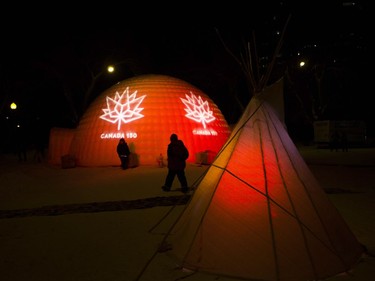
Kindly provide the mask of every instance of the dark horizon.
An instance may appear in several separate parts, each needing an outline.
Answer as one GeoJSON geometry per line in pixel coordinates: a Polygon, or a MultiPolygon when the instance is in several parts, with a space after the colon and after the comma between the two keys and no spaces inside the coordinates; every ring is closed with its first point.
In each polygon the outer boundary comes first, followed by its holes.
{"type": "MultiPolygon", "coordinates": [[[[75,126],[85,109],[82,98],[90,83],[90,74],[98,75],[108,63],[120,63],[116,74],[108,77],[103,75],[98,78],[88,104],[104,90],[118,82],[137,75],[153,73],[170,75],[185,80],[207,93],[220,108],[229,124],[236,123],[252,94],[246,84],[246,80],[239,65],[225,48],[224,44],[238,57],[246,51],[244,43],[251,42],[254,31],[259,61],[265,64],[270,62],[280,35],[275,31],[281,31],[290,15],[281,50],[277,58],[270,81],[285,77],[285,88],[286,120],[291,130],[298,128],[294,135],[304,134],[301,130],[319,113],[319,118],[330,119],[361,119],[367,122],[369,133],[374,134],[374,126],[370,107],[369,82],[369,8],[358,1],[352,6],[344,1],[335,1],[328,3],[317,1],[298,4],[287,1],[276,1],[269,3],[253,3],[246,9],[240,4],[236,7],[219,7],[213,15],[204,12],[192,14],[186,9],[186,14],[159,13],[141,18],[135,13],[123,14],[112,7],[112,12],[106,14],[104,8],[101,15],[95,12],[69,11],[61,16],[51,13],[36,13],[27,15],[23,24],[4,31],[4,50],[1,61],[2,77],[1,121],[10,114],[9,103],[15,100],[25,120],[38,119],[46,122],[48,127],[57,126],[75,126]],[[301,71],[296,64],[302,58],[307,60],[307,68],[301,71]],[[72,100],[66,99],[66,92],[72,100]]],[[[17,18],[25,16],[21,12],[17,18]]]]}

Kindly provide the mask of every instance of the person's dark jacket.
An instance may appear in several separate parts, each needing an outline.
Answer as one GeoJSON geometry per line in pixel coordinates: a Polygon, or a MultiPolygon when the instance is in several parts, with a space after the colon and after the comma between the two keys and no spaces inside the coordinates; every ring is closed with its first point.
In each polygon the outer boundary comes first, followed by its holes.
{"type": "Polygon", "coordinates": [[[130,151],[128,146],[126,142],[124,140],[123,142],[119,142],[119,144],[117,146],[117,152],[119,156],[119,157],[124,156],[128,157],[130,155],[130,151]]]}
{"type": "Polygon", "coordinates": [[[172,170],[184,170],[186,166],[186,161],[189,157],[189,153],[183,142],[180,140],[172,140],[168,146],[167,150],[168,162],[168,168],[172,170]]]}

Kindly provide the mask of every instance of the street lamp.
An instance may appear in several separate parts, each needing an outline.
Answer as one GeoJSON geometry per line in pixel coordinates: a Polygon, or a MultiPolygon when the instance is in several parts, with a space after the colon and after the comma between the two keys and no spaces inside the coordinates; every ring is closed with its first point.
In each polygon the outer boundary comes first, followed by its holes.
{"type": "Polygon", "coordinates": [[[113,65],[109,65],[107,68],[107,70],[109,73],[113,73],[115,70],[114,66],[113,65]]]}
{"type": "Polygon", "coordinates": [[[16,103],[12,102],[10,105],[10,108],[13,110],[17,109],[17,107],[16,103]]]}

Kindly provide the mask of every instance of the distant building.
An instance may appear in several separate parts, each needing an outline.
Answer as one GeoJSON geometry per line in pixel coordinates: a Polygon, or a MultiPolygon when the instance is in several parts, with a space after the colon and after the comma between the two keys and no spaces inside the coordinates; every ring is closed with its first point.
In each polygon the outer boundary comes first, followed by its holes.
{"type": "Polygon", "coordinates": [[[347,137],[348,141],[351,145],[357,145],[361,146],[366,144],[366,126],[364,121],[356,120],[340,120],[342,121],[334,120],[323,120],[319,121],[314,121],[314,142],[318,145],[328,145],[331,136],[335,131],[339,133],[345,133],[347,137]]]}

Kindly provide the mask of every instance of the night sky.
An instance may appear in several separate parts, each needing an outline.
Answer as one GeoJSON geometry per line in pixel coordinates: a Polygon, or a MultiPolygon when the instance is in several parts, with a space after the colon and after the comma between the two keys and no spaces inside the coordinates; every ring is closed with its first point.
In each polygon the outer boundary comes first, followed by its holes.
{"type": "MultiPolygon", "coordinates": [[[[45,6],[17,7],[4,9],[1,24],[2,33],[0,114],[2,127],[8,129],[14,124],[3,120],[8,116],[30,127],[41,122],[46,129],[54,126],[75,127],[80,117],[91,101],[103,91],[118,82],[136,75],[153,73],[170,75],[184,80],[203,90],[219,107],[230,125],[235,123],[252,94],[238,64],[225,48],[224,44],[238,57],[246,50],[245,43],[252,42],[254,33],[259,63],[266,65],[270,62],[281,32],[286,24],[286,32],[269,83],[284,76],[285,82],[286,120],[290,127],[298,128],[294,135],[303,134],[303,127],[309,125],[314,119],[365,119],[369,128],[373,128],[370,106],[369,44],[370,24],[369,5],[363,1],[305,1],[301,4],[284,1],[251,1],[247,4],[212,6],[208,3],[203,7],[192,2],[164,6],[159,3],[154,6],[149,4],[122,6],[103,3],[99,6],[45,6]],[[83,100],[93,76],[102,72],[107,64],[117,64],[117,72],[111,75],[103,74],[95,80],[95,86],[87,102],[83,100]],[[304,70],[298,69],[298,62],[302,57],[309,63],[304,70]],[[9,105],[13,100],[19,105],[17,113],[10,111],[9,105]]],[[[260,67],[260,74],[266,69],[260,67]]]]}

